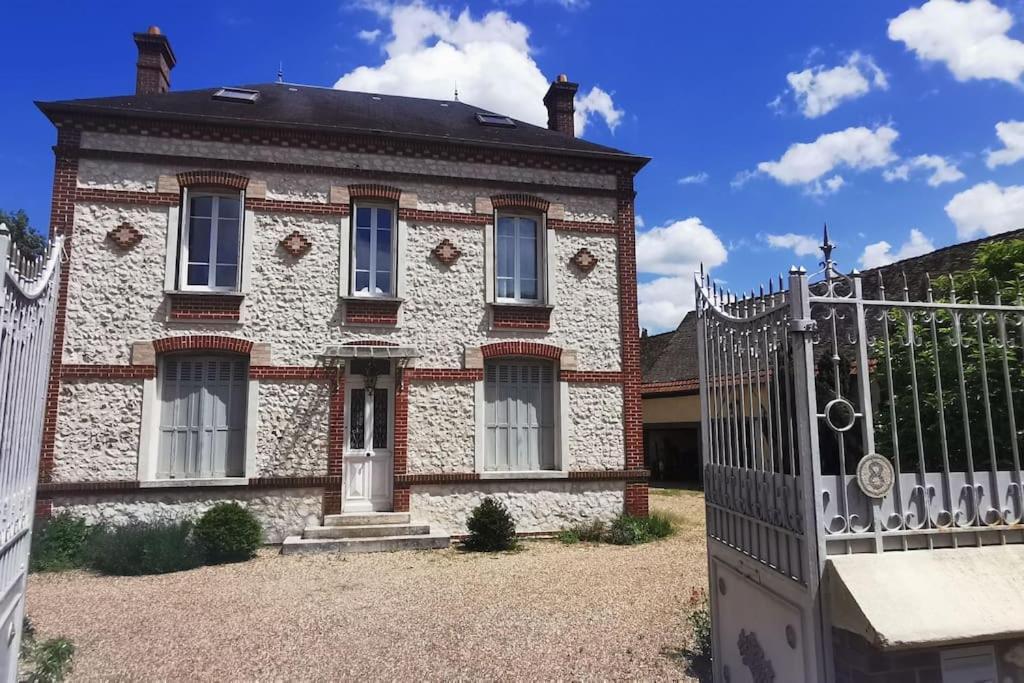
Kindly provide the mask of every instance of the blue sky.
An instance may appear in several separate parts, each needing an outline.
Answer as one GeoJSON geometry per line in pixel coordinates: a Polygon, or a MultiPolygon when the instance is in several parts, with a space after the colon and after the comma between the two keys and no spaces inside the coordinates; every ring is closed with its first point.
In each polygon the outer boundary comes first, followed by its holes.
{"type": "Polygon", "coordinates": [[[457,3],[310,2],[63,3],[57,13],[49,3],[13,1],[5,12],[3,137],[0,146],[0,208],[26,208],[37,227],[45,228],[49,211],[54,131],[31,101],[123,94],[133,91],[135,50],[130,33],[156,23],[170,38],[179,62],[172,75],[172,89],[272,81],[281,62],[287,81],[449,98],[457,82],[461,99],[527,119],[543,118],[540,100],[547,82],[562,71],[581,84],[578,105],[586,114],[584,137],[654,158],[638,179],[640,296],[642,323],[655,331],[673,326],[692,303],[691,271],[702,260],[730,287],[748,288],[794,264],[816,265],[809,248],[828,220],[843,268],[866,267],[966,239],[1024,226],[1024,124],[1014,120],[1024,101],[1024,3],[946,0],[856,3],[626,2],[535,0],[457,3]]]}

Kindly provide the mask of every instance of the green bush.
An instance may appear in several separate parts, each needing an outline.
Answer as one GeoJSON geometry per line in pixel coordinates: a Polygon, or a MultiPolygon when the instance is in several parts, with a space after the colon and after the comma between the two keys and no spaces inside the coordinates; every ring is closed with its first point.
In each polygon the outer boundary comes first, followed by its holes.
{"type": "Polygon", "coordinates": [[[74,517],[64,511],[46,522],[33,532],[30,560],[30,572],[60,571],[84,567],[87,545],[93,533],[93,528],[87,525],[85,520],[74,517]]]}
{"type": "Polygon", "coordinates": [[[689,646],[682,651],[688,661],[689,672],[700,680],[710,680],[712,668],[712,621],[708,597],[705,590],[693,588],[689,600],[689,612],[686,618],[691,630],[691,640],[689,646]]]}
{"type": "Polygon", "coordinates": [[[244,561],[252,558],[262,543],[262,527],[253,514],[236,502],[223,502],[215,505],[206,511],[195,526],[194,537],[207,563],[215,564],[244,561]]]}
{"type": "Polygon", "coordinates": [[[193,524],[189,521],[172,522],[136,523],[99,530],[94,536],[89,551],[89,565],[103,574],[124,575],[159,574],[195,568],[202,563],[202,554],[192,536],[193,524]]]}
{"type": "Polygon", "coordinates": [[[562,530],[557,537],[565,544],[573,544],[581,542],[592,542],[596,543],[604,540],[607,529],[606,524],[600,520],[593,520],[595,521],[580,523],[562,530]]]}
{"type": "Polygon", "coordinates": [[[467,522],[469,534],[463,545],[468,549],[478,551],[501,551],[511,549],[515,547],[516,542],[514,521],[504,504],[492,497],[486,497],[480,504],[473,509],[467,522]]]}
{"type": "Polygon", "coordinates": [[[606,536],[607,542],[619,545],[635,545],[666,537],[675,531],[670,520],[660,515],[654,514],[647,517],[636,517],[624,514],[617,518],[612,524],[606,536]]]}
{"type": "Polygon", "coordinates": [[[65,638],[53,638],[40,643],[36,641],[34,627],[27,615],[23,620],[21,648],[19,655],[19,680],[31,683],[61,683],[71,671],[75,648],[71,641],[65,638]]]}

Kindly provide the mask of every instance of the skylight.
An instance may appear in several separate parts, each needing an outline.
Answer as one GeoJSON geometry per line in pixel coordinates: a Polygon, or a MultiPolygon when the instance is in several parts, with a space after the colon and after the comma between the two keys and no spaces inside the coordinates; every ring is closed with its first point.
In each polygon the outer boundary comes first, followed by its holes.
{"type": "Polygon", "coordinates": [[[476,116],[477,121],[482,125],[489,126],[513,128],[517,126],[515,123],[510,117],[485,113],[477,113],[476,116]]]}
{"type": "Polygon", "coordinates": [[[212,99],[227,101],[249,103],[255,103],[259,96],[259,91],[236,88],[225,87],[218,90],[212,95],[212,99]]]}

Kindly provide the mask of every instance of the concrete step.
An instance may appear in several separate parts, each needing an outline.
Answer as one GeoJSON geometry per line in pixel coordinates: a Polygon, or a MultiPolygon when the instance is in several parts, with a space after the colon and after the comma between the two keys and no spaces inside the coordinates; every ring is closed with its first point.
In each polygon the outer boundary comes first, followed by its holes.
{"type": "Polygon", "coordinates": [[[324,552],[345,553],[361,553],[409,550],[441,549],[449,546],[449,535],[431,532],[430,534],[404,535],[379,537],[332,539],[304,538],[296,536],[287,537],[281,547],[282,554],[303,554],[324,552]]]}
{"type": "Polygon", "coordinates": [[[430,526],[426,524],[380,524],[368,525],[342,526],[307,526],[302,535],[306,539],[329,539],[399,536],[425,535],[430,533],[430,526]]]}
{"type": "Polygon", "coordinates": [[[409,524],[411,515],[407,512],[370,512],[368,513],[349,513],[324,515],[324,526],[348,526],[394,524],[409,524]]]}

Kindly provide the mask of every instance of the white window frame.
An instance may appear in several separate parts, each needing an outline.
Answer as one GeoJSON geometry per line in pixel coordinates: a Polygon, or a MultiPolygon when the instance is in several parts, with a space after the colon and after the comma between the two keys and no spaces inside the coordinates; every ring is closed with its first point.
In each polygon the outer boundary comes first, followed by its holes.
{"type": "Polygon", "coordinates": [[[398,298],[399,237],[398,204],[387,202],[359,201],[353,203],[350,219],[349,242],[350,246],[348,259],[349,269],[348,296],[364,298],[398,298]],[[377,293],[373,291],[376,287],[376,256],[375,243],[377,231],[377,211],[372,212],[371,227],[369,286],[367,292],[356,292],[357,265],[356,261],[357,251],[356,245],[357,217],[358,209],[374,209],[388,209],[391,213],[391,282],[390,291],[386,293],[377,293]]]}
{"type": "Polygon", "coordinates": [[[246,195],[244,190],[234,191],[217,188],[190,188],[182,188],[180,203],[169,208],[166,237],[164,290],[170,292],[207,292],[237,294],[245,294],[250,287],[253,255],[253,243],[250,233],[255,223],[255,216],[253,211],[246,208],[246,195]],[[190,227],[190,196],[197,195],[205,196],[238,197],[240,210],[239,214],[240,226],[239,260],[235,286],[214,288],[207,286],[187,286],[187,232],[190,227]]]}
{"type": "MultiPolygon", "coordinates": [[[[156,364],[158,370],[154,377],[143,380],[142,412],[137,474],[141,487],[148,488],[223,485],[245,485],[258,474],[256,459],[259,418],[259,381],[248,377],[246,391],[246,405],[243,462],[243,472],[241,476],[217,478],[158,478],[161,431],[161,416],[163,401],[161,394],[164,357],[158,357],[156,364]]],[[[196,351],[189,353],[174,353],[177,357],[186,356],[205,357],[219,354],[209,351],[196,351]]],[[[249,365],[253,360],[240,355],[249,365]]]]}
{"type": "Polygon", "coordinates": [[[540,358],[511,356],[485,359],[482,365],[484,371],[480,380],[474,382],[475,444],[474,470],[483,479],[544,479],[567,478],[573,462],[569,447],[569,391],[568,382],[560,380],[560,364],[540,358]],[[503,361],[534,363],[551,363],[554,375],[552,390],[554,423],[554,468],[537,470],[486,470],[487,434],[486,369],[488,363],[503,361]]]}
{"type": "MultiPolygon", "coordinates": [[[[492,239],[493,243],[492,252],[489,256],[491,268],[489,283],[493,292],[493,300],[500,304],[543,305],[548,302],[547,282],[548,278],[548,260],[546,216],[544,214],[524,211],[508,211],[500,210],[495,212],[492,239]],[[502,297],[498,295],[498,255],[500,243],[498,229],[499,221],[504,218],[523,219],[533,221],[536,225],[537,232],[535,249],[537,261],[536,265],[537,279],[537,297],[531,299],[518,296],[510,297],[502,297]]],[[[513,277],[514,289],[519,290],[518,273],[513,277]]],[[[515,254],[516,271],[518,271],[519,251],[517,247],[515,254]]]]}

